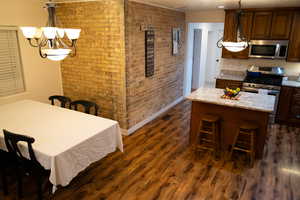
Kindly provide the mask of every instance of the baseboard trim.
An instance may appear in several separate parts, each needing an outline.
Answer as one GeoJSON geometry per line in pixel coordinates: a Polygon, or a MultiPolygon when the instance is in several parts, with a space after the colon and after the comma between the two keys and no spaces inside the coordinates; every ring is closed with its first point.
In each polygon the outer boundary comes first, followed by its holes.
{"type": "Polygon", "coordinates": [[[127,134],[126,134],[125,130],[123,133],[124,135],[130,135],[132,134],[139,129],[148,123],[155,119],[162,114],[179,103],[184,100],[184,97],[181,97],[179,98],[170,104],[168,105],[164,108],[155,113],[146,119],[140,122],[129,129],[127,130],[127,134]]]}

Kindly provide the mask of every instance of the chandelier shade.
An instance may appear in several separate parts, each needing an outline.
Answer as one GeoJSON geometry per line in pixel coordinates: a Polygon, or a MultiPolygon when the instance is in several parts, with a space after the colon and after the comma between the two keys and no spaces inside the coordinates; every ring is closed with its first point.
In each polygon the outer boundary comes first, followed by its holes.
{"type": "Polygon", "coordinates": [[[76,55],[76,44],[77,40],[80,36],[81,29],[66,28],[62,28],[56,27],[56,22],[55,11],[56,5],[53,3],[46,3],[46,8],[47,6],[49,16],[47,26],[39,28],[35,27],[20,27],[21,30],[24,36],[29,42],[32,47],[38,47],[40,56],[43,58],[48,58],[49,60],[58,61],[65,59],[69,55],[72,57],[76,55]],[[65,37],[66,34],[66,39],[65,37]],[[68,41],[65,40],[70,40],[68,41]]]}
{"type": "Polygon", "coordinates": [[[55,61],[59,61],[64,59],[70,54],[71,50],[69,49],[44,49],[43,48],[42,53],[48,56],[46,57],[50,60],[55,61]]]}
{"type": "Polygon", "coordinates": [[[20,27],[20,30],[21,28],[23,34],[25,38],[30,39],[34,38],[36,33],[37,29],[36,27],[20,27]]]}
{"type": "Polygon", "coordinates": [[[66,33],[67,37],[71,40],[78,39],[80,35],[81,30],[79,29],[64,29],[64,30],[66,33]]]}
{"type": "Polygon", "coordinates": [[[38,39],[42,37],[43,32],[41,28],[37,28],[35,33],[34,38],[37,38],[38,39]]]}

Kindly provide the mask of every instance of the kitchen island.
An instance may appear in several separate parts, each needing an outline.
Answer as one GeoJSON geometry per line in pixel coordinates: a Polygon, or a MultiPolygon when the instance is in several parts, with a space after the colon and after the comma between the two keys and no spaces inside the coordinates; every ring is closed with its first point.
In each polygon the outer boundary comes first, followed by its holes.
{"type": "Polygon", "coordinates": [[[190,144],[194,146],[196,145],[199,125],[201,116],[204,114],[211,114],[219,116],[221,119],[220,129],[221,149],[224,152],[228,152],[238,131],[239,125],[242,121],[250,121],[256,124],[259,128],[256,138],[256,158],[258,159],[262,158],[268,127],[269,115],[274,109],[275,101],[275,97],[270,95],[266,95],[244,92],[240,92],[239,100],[222,99],[221,97],[224,93],[222,89],[210,88],[200,88],[187,97],[188,100],[192,101],[191,123],[190,136],[190,144]]]}

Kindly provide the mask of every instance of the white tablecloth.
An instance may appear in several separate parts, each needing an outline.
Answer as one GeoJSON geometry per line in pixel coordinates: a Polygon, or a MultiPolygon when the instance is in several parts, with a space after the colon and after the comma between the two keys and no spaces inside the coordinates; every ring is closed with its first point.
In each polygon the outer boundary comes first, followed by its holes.
{"type": "MultiPolygon", "coordinates": [[[[29,100],[26,100],[0,106],[0,148],[6,150],[2,128],[12,132],[29,136],[36,138],[33,146],[37,159],[45,169],[51,170],[49,181],[54,185],[54,188],[59,185],[64,186],[68,185],[73,178],[92,163],[101,159],[118,148],[123,152],[123,148],[121,132],[119,127],[118,122],[111,120],[90,115],[79,112],[29,100]]],[[[27,154],[26,147],[22,151],[27,154]]]]}

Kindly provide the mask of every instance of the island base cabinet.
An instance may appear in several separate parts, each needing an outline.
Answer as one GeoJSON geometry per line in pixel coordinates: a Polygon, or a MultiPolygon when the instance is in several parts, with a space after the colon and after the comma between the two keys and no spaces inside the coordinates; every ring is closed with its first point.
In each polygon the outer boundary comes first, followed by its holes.
{"type": "Polygon", "coordinates": [[[279,101],[278,106],[276,118],[276,122],[282,124],[287,124],[287,125],[300,127],[300,88],[286,86],[282,86],[280,93],[279,101]]]}
{"type": "Polygon", "coordinates": [[[234,137],[238,132],[239,126],[242,121],[250,121],[255,123],[258,125],[259,129],[256,135],[256,143],[255,147],[256,159],[261,159],[263,155],[264,146],[268,131],[268,127],[269,113],[238,108],[232,107],[199,102],[197,101],[193,101],[192,104],[191,120],[190,139],[190,145],[195,146],[197,141],[199,124],[202,114],[211,114],[219,116],[221,118],[220,133],[221,143],[221,147],[222,153],[228,153],[233,143],[234,137]]]}

